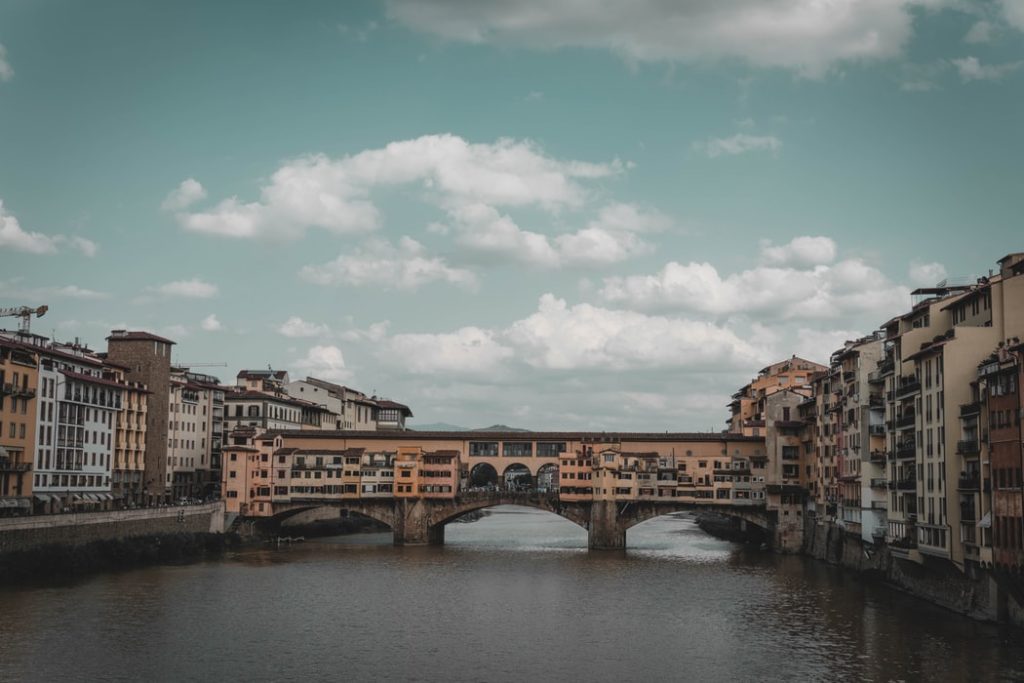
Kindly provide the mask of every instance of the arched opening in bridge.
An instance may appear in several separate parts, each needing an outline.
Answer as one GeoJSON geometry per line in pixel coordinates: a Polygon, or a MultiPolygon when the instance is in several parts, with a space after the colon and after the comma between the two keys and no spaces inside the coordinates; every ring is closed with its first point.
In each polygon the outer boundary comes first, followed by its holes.
{"type": "Polygon", "coordinates": [[[704,554],[709,553],[713,555],[723,551],[726,545],[719,549],[707,545],[709,537],[728,542],[761,545],[769,541],[769,536],[766,530],[753,522],[736,517],[704,511],[689,511],[684,510],[648,516],[627,525],[627,546],[642,547],[651,541],[657,545],[667,538],[677,539],[680,548],[685,548],[688,553],[704,554]]]}
{"type": "Polygon", "coordinates": [[[485,463],[481,463],[474,466],[470,472],[469,479],[469,485],[473,488],[488,488],[497,487],[499,483],[499,476],[497,471],[491,464],[485,463]]]}
{"type": "Polygon", "coordinates": [[[381,533],[390,531],[391,527],[387,522],[364,513],[335,506],[326,505],[291,509],[265,520],[263,525],[268,529],[274,529],[275,522],[278,535],[293,536],[299,535],[315,537],[330,536],[363,532],[381,533]]]}
{"type": "Polygon", "coordinates": [[[566,549],[581,550],[587,547],[587,532],[582,519],[576,519],[539,506],[514,504],[500,504],[475,509],[447,521],[445,528],[445,544],[454,546],[485,547],[526,550],[549,549],[566,549]]]}
{"type": "Polygon", "coordinates": [[[509,491],[527,491],[533,488],[533,478],[527,466],[522,464],[512,464],[505,469],[502,479],[503,487],[509,491]]]}
{"type": "Polygon", "coordinates": [[[556,493],[559,489],[559,469],[557,464],[545,464],[539,468],[536,477],[536,487],[539,492],[546,493],[556,493]]]}

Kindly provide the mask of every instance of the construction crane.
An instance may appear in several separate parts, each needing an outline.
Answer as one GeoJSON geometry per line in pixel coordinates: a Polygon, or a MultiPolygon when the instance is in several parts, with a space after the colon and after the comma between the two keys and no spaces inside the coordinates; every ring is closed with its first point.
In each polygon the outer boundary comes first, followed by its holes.
{"type": "Polygon", "coordinates": [[[36,308],[26,306],[7,308],[0,308],[0,317],[20,317],[19,331],[25,334],[30,334],[30,322],[32,316],[41,317],[48,311],[48,306],[42,305],[36,308]]]}

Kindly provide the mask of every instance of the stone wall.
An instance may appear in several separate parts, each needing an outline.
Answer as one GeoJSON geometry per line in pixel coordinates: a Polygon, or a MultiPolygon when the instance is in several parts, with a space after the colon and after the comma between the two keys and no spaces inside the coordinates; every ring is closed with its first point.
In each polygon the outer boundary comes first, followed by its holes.
{"type": "Polygon", "coordinates": [[[18,552],[46,546],[60,546],[75,547],[99,541],[118,540],[135,537],[168,534],[193,533],[222,533],[224,529],[224,504],[219,502],[206,505],[171,507],[121,511],[99,512],[0,519],[0,553],[18,552]]]}
{"type": "Polygon", "coordinates": [[[923,557],[921,563],[908,560],[893,554],[890,546],[870,544],[830,523],[817,524],[813,517],[808,517],[804,535],[804,553],[814,558],[852,570],[868,577],[876,578],[897,589],[964,615],[984,621],[1003,621],[1024,627],[1024,606],[1008,587],[1008,581],[987,571],[971,567],[963,572],[950,562],[939,558],[923,557]]]}

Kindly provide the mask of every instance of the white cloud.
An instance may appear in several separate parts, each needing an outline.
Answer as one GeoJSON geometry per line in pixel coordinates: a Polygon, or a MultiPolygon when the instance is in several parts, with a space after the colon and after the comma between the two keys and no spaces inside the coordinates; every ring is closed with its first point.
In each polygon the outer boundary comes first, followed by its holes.
{"type": "Polygon", "coordinates": [[[991,23],[982,19],[971,26],[964,38],[965,42],[971,44],[986,43],[991,40],[993,27],[991,23]]]}
{"type": "MultiPolygon", "coordinates": [[[[652,247],[637,234],[666,230],[672,223],[665,215],[629,204],[611,204],[602,208],[597,217],[580,230],[552,237],[520,228],[510,216],[500,213],[493,207],[477,203],[454,208],[450,212],[457,243],[467,250],[479,254],[498,256],[539,268],[554,268],[577,265],[603,265],[619,262],[650,251],[652,247]]],[[[449,230],[435,229],[435,233],[449,230]]]]}
{"type": "Polygon", "coordinates": [[[82,254],[90,258],[94,257],[98,252],[99,246],[94,242],[85,238],[77,236],[68,238],[69,243],[75,248],[79,250],[82,254]]]}
{"type": "Polygon", "coordinates": [[[486,374],[496,372],[504,362],[514,354],[513,350],[498,341],[494,332],[470,326],[462,328],[451,333],[431,334],[421,334],[411,333],[394,335],[383,348],[381,356],[389,362],[397,362],[410,372],[420,374],[450,373],[467,374],[486,374]]]}
{"type": "Polygon", "coordinates": [[[985,80],[996,81],[1001,79],[1024,66],[1024,61],[1019,61],[1001,64],[984,65],[975,57],[969,56],[964,58],[951,60],[952,64],[957,68],[962,81],[967,82],[978,80],[985,80]]]}
{"type": "Polygon", "coordinates": [[[915,262],[910,263],[908,274],[912,283],[921,287],[932,287],[942,280],[946,279],[947,275],[946,269],[942,264],[935,262],[927,263],[915,262]]]}
{"type": "Polygon", "coordinates": [[[315,284],[360,286],[375,285],[390,289],[412,290],[433,282],[443,282],[473,289],[477,282],[474,273],[466,269],[451,267],[441,258],[428,256],[420,242],[404,236],[396,247],[385,241],[371,241],[366,247],[351,254],[341,254],[334,260],[324,264],[304,266],[299,273],[302,278],[315,284]]]}
{"type": "Polygon", "coordinates": [[[837,254],[837,247],[835,242],[830,238],[822,236],[802,236],[792,239],[787,245],[773,246],[768,240],[761,243],[761,258],[763,262],[772,265],[785,265],[812,266],[832,263],[835,259],[837,254]]]}
{"type": "Polygon", "coordinates": [[[571,0],[509,0],[504,2],[466,3],[456,0],[389,0],[388,15],[414,29],[455,41],[514,45],[540,49],[579,47],[611,50],[631,62],[708,62],[739,59],[758,67],[777,67],[792,70],[806,77],[820,77],[842,62],[893,58],[899,55],[913,32],[912,6],[940,4],[934,0],[898,2],[894,0],[732,0],[693,0],[671,3],[654,0],[634,0],[628,3],[582,3],[571,0]]]}
{"type": "Polygon", "coordinates": [[[291,366],[310,375],[329,381],[346,381],[352,378],[352,372],[346,367],[342,351],[337,346],[329,345],[318,345],[310,348],[305,357],[292,361],[291,366]]]}
{"type": "Polygon", "coordinates": [[[178,214],[179,223],[187,230],[240,238],[269,237],[294,240],[308,228],[318,228],[338,234],[362,233],[378,228],[381,222],[380,212],[369,196],[373,189],[418,183],[435,203],[445,208],[477,203],[493,206],[535,206],[550,210],[581,205],[587,193],[578,181],[603,177],[620,172],[625,165],[617,161],[603,164],[558,160],[547,156],[533,142],[502,139],[490,144],[473,144],[451,134],[423,136],[337,159],[318,154],[291,160],[281,166],[261,189],[259,201],[246,203],[235,197],[225,199],[208,211],[178,214]]]}
{"type": "Polygon", "coordinates": [[[390,321],[381,321],[372,323],[365,329],[352,329],[339,333],[339,338],[345,341],[362,341],[379,342],[386,338],[388,329],[390,326],[390,321]]]}
{"type": "Polygon", "coordinates": [[[0,248],[7,248],[18,251],[36,254],[48,254],[57,252],[57,239],[37,232],[30,232],[23,230],[17,218],[6,211],[0,199],[0,248]]]}
{"type": "Polygon", "coordinates": [[[1007,22],[1012,26],[1019,30],[1024,31],[1024,4],[1018,0],[1001,0],[1002,11],[1007,22]]]}
{"type": "Polygon", "coordinates": [[[14,70],[7,59],[7,55],[6,48],[0,43],[0,82],[5,82],[11,80],[14,76],[14,70]]]}
{"type": "Polygon", "coordinates": [[[538,101],[543,100],[545,94],[541,91],[532,91],[528,93],[525,99],[528,101],[538,101]]]}
{"type": "Polygon", "coordinates": [[[217,286],[195,278],[188,280],[183,280],[166,283],[153,288],[157,293],[167,296],[190,298],[211,298],[217,295],[218,291],[217,286]]]}
{"type": "Polygon", "coordinates": [[[7,248],[17,251],[36,254],[52,254],[57,252],[60,246],[68,244],[90,258],[95,256],[98,251],[98,246],[95,242],[79,236],[51,235],[24,230],[16,217],[5,210],[2,199],[0,201],[0,249],[7,248]]]}
{"type": "Polygon", "coordinates": [[[693,148],[704,153],[710,158],[715,158],[725,155],[732,156],[754,151],[769,151],[775,154],[782,148],[782,141],[773,136],[757,136],[740,133],[727,138],[711,138],[707,140],[694,143],[693,148]]]}
{"type": "Polygon", "coordinates": [[[885,317],[907,305],[909,291],[906,287],[892,283],[878,270],[857,259],[849,259],[833,264],[801,268],[792,266],[760,266],[723,277],[711,263],[687,263],[670,262],[655,274],[605,278],[600,294],[607,301],[640,309],[690,311],[715,316],[727,316],[737,314],[760,314],[782,319],[830,319],[862,313],[885,317]]]}
{"type": "Polygon", "coordinates": [[[67,298],[85,300],[103,299],[109,297],[107,293],[74,285],[56,286],[28,287],[23,286],[24,278],[19,277],[6,281],[0,281],[0,290],[5,298],[25,300],[27,302],[34,302],[43,303],[52,298],[67,298]]]}
{"type": "Polygon", "coordinates": [[[212,332],[221,331],[224,329],[222,324],[216,316],[215,314],[210,314],[201,321],[200,326],[204,331],[212,332]]]}
{"type": "Polygon", "coordinates": [[[504,337],[520,349],[522,359],[531,366],[553,369],[599,368],[621,370],[636,368],[699,368],[756,365],[765,359],[764,352],[728,329],[707,322],[648,315],[632,311],[607,309],[583,303],[572,306],[550,294],[541,296],[537,312],[511,325],[504,337]]]}
{"type": "Polygon", "coordinates": [[[179,187],[169,193],[161,204],[161,209],[168,211],[179,211],[183,210],[206,197],[207,193],[201,184],[193,178],[188,178],[180,183],[179,187]]]}
{"type": "Polygon", "coordinates": [[[293,338],[324,337],[331,335],[330,329],[325,325],[308,322],[297,316],[292,316],[277,328],[278,333],[286,337],[293,338]]]}

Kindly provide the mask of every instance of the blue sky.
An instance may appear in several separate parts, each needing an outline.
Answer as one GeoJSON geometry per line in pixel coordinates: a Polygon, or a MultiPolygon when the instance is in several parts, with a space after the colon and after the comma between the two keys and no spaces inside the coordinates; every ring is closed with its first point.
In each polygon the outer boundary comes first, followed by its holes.
{"type": "Polygon", "coordinates": [[[329,3],[60,2],[7,0],[0,11],[0,305],[49,304],[50,312],[35,329],[100,346],[110,328],[126,326],[154,330],[175,338],[180,362],[225,362],[228,381],[241,366],[289,368],[293,375],[317,374],[411,404],[420,423],[443,421],[473,426],[501,422],[537,428],[718,429],[728,395],[764,364],[795,352],[821,361],[845,339],[868,331],[908,305],[912,287],[984,273],[1006,252],[1021,250],[1024,3],[884,0],[588,3],[530,0],[469,4],[453,0],[329,3]]]}

